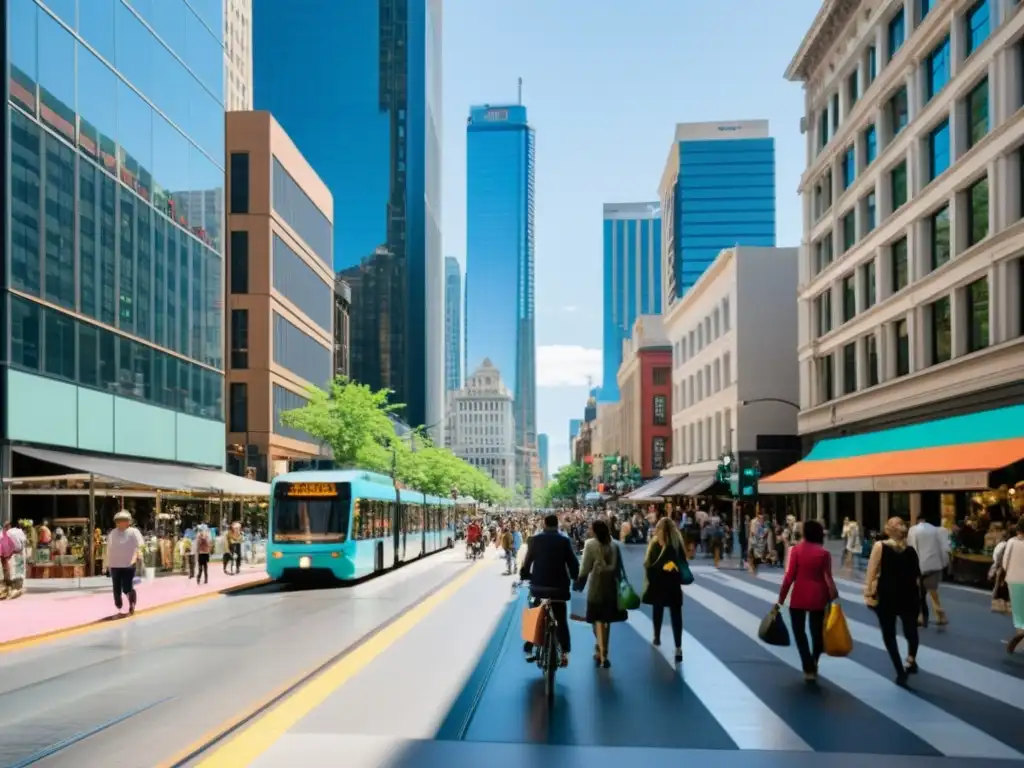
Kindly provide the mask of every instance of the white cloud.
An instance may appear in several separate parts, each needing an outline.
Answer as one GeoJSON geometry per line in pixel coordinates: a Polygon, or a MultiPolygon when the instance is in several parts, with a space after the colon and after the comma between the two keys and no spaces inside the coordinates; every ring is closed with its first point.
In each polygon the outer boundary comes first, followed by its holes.
{"type": "Polygon", "coordinates": [[[592,349],[577,345],[548,345],[538,347],[536,353],[537,375],[537,386],[542,387],[576,387],[588,385],[588,377],[592,377],[595,384],[601,379],[602,353],[600,349],[592,349]]]}

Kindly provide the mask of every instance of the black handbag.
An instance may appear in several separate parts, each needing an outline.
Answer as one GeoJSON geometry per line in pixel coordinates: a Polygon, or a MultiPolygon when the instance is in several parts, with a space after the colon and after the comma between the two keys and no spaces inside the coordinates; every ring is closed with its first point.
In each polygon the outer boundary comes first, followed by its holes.
{"type": "Polygon", "coordinates": [[[769,613],[762,621],[759,628],[758,636],[761,641],[768,645],[783,647],[787,647],[791,644],[791,640],[789,632],[783,619],[780,614],[778,606],[774,606],[769,613]]]}

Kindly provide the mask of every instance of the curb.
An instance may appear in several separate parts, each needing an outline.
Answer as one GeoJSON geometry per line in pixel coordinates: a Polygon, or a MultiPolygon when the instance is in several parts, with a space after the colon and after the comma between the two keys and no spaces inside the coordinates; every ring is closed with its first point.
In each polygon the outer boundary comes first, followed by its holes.
{"type": "MultiPolygon", "coordinates": [[[[115,619],[109,617],[85,623],[0,642],[0,654],[31,647],[50,640],[74,636],[111,624],[115,619]]],[[[272,582],[272,578],[266,577],[246,583],[228,586],[223,589],[170,601],[154,606],[138,610],[133,617],[151,615],[214,599],[223,596],[267,585],[272,582]]]]}

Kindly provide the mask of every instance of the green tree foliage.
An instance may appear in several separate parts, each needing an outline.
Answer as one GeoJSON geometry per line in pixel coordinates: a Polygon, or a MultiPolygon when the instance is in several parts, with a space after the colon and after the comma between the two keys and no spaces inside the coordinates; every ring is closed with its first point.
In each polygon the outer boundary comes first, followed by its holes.
{"type": "Polygon", "coordinates": [[[590,480],[589,469],[584,465],[574,463],[563,466],[557,471],[547,487],[542,490],[537,501],[540,506],[549,507],[561,504],[571,505],[575,504],[581,491],[585,491],[589,488],[590,480]]]}

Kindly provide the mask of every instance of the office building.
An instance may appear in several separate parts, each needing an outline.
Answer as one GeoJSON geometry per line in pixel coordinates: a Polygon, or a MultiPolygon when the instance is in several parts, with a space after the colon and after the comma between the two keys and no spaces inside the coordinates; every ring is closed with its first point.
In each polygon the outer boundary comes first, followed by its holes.
{"type": "Polygon", "coordinates": [[[572,461],[575,454],[574,443],[580,433],[582,425],[582,419],[569,419],[569,442],[570,452],[569,461],[572,461]]]}
{"type": "Polygon", "coordinates": [[[320,441],[280,420],[283,413],[304,406],[309,386],[326,387],[335,373],[334,344],[335,277],[330,260],[333,201],[330,192],[281,127],[267,111],[227,113],[229,229],[227,306],[229,314],[228,404],[228,446],[243,446],[244,468],[255,468],[256,479],[265,480],[287,470],[289,461],[321,455],[320,441]]]}
{"type": "Polygon", "coordinates": [[[603,214],[603,377],[599,400],[607,402],[618,400],[617,375],[622,358],[623,342],[629,338],[635,321],[640,315],[656,315],[662,312],[662,278],[661,208],[658,202],[643,203],[605,204],[603,214]]]}
{"type": "Polygon", "coordinates": [[[503,382],[500,371],[486,358],[467,380],[461,389],[449,397],[451,430],[450,449],[459,457],[491,477],[504,488],[511,490],[515,488],[517,459],[513,410],[513,396],[503,382]]]}
{"type": "MultiPolygon", "coordinates": [[[[622,363],[618,372],[618,384],[621,400],[613,407],[612,415],[619,425],[602,430],[603,439],[601,451],[605,456],[614,455],[626,457],[626,464],[639,466],[641,477],[650,478],[658,475],[669,465],[673,445],[670,418],[672,411],[672,351],[661,316],[649,315],[637,318],[629,338],[623,342],[622,363]]],[[[603,421],[600,413],[597,421],[603,421]]]]}
{"type": "Polygon", "coordinates": [[[458,260],[451,256],[445,258],[445,338],[446,392],[452,392],[462,387],[462,311],[463,307],[462,294],[462,273],[458,260]]]}
{"type": "Polygon", "coordinates": [[[292,3],[275,0],[253,1],[255,106],[273,114],[332,192],[337,203],[332,259],[335,271],[340,271],[352,290],[351,365],[353,378],[374,388],[393,389],[395,402],[406,405],[401,415],[408,424],[427,426],[441,442],[445,404],[444,263],[441,239],[441,0],[379,0],[371,2],[292,3]],[[325,77],[337,79],[332,87],[325,87],[325,77]]]}
{"type": "MultiPolygon", "coordinates": [[[[35,446],[221,468],[224,463],[222,225],[194,212],[176,210],[174,196],[224,186],[223,17],[219,5],[199,4],[195,11],[182,3],[156,17],[149,7],[107,2],[108,18],[75,12],[76,4],[10,0],[3,5],[9,78],[7,119],[3,124],[8,184],[4,185],[7,244],[3,327],[7,353],[3,370],[4,419],[0,458],[2,476],[59,474],[52,466],[26,468],[23,460],[35,446]],[[181,37],[151,33],[166,23],[191,35],[187,49],[181,37]],[[110,65],[119,49],[133,52],[116,71],[110,65]]],[[[46,459],[70,470],[88,471],[81,456],[46,459]]]]}
{"type": "Polygon", "coordinates": [[[253,45],[252,12],[253,0],[223,0],[225,5],[224,26],[225,72],[225,106],[228,111],[243,111],[252,109],[253,101],[253,45]]]}
{"type": "Polygon", "coordinates": [[[774,141],[770,136],[767,120],[678,124],[659,187],[663,226],[662,255],[666,307],[689,290],[723,249],[739,246],[776,246],[774,141]]]}
{"type": "Polygon", "coordinates": [[[350,286],[340,276],[336,276],[334,286],[334,376],[350,377],[350,327],[352,307],[351,302],[352,298],[350,286]]]}
{"type": "Polygon", "coordinates": [[[471,106],[467,127],[467,208],[466,315],[467,357],[472,365],[485,357],[494,361],[512,387],[515,400],[516,444],[521,450],[520,480],[529,492],[530,481],[526,458],[536,446],[536,381],[534,319],[534,133],[527,120],[527,109],[520,104],[471,106]]]}
{"type": "Polygon", "coordinates": [[[543,484],[545,485],[550,481],[549,466],[549,440],[548,435],[544,433],[539,433],[537,440],[537,444],[538,460],[542,477],[543,484]]]}
{"type": "Polygon", "coordinates": [[[1024,124],[1022,78],[1024,15],[1013,0],[927,4],[892,0],[872,5],[854,2],[824,6],[785,74],[805,84],[807,165],[799,185],[804,204],[804,243],[799,282],[800,394],[799,429],[808,459],[761,484],[765,492],[800,493],[809,513],[833,522],[847,515],[873,530],[891,515],[963,518],[973,492],[1019,481],[1019,472],[999,471],[1023,458],[1004,441],[988,449],[997,438],[1024,437],[1024,419],[1010,407],[1022,402],[1024,362],[1024,228],[1021,189],[1024,124]]]}

